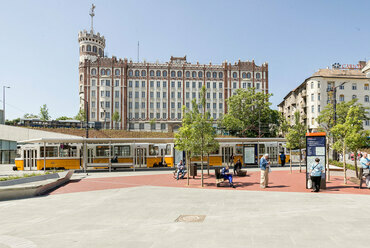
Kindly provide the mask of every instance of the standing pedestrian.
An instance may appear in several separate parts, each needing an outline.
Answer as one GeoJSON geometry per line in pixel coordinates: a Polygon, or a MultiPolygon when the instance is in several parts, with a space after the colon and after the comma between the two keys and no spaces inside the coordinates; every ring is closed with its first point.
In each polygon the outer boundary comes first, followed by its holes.
{"type": "Polygon", "coordinates": [[[321,176],[324,171],[324,167],[320,164],[320,159],[318,158],[316,158],[314,163],[311,165],[310,170],[311,173],[310,174],[312,182],[312,188],[314,192],[319,192],[321,184],[321,176]]]}
{"type": "Polygon", "coordinates": [[[261,158],[260,160],[260,164],[259,164],[261,172],[260,183],[260,187],[264,189],[264,188],[268,187],[268,175],[270,166],[270,162],[268,160],[269,156],[268,154],[264,154],[261,158]]]}
{"type": "Polygon", "coordinates": [[[370,190],[370,160],[368,157],[367,159],[367,154],[365,151],[362,155],[362,158],[360,159],[360,163],[363,169],[366,170],[364,169],[369,169],[369,173],[364,173],[366,176],[366,184],[367,188],[369,188],[370,190]]]}
{"type": "Polygon", "coordinates": [[[284,152],[281,152],[280,156],[281,164],[282,168],[285,164],[286,162],[286,154],[285,156],[284,152]]]}

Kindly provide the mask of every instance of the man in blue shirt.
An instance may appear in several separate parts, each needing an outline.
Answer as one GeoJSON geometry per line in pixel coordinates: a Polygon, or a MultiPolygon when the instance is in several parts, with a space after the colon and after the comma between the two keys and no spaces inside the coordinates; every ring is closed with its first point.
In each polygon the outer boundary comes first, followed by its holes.
{"type": "Polygon", "coordinates": [[[321,176],[324,171],[324,167],[319,163],[321,159],[317,158],[315,159],[315,163],[312,164],[310,168],[311,173],[310,173],[312,184],[312,188],[314,192],[319,192],[321,184],[321,176]]]}
{"type": "Polygon", "coordinates": [[[264,189],[264,188],[268,187],[268,175],[269,171],[270,163],[268,160],[269,156],[270,155],[266,154],[261,157],[259,167],[260,165],[261,172],[260,187],[264,189]]]}
{"type": "Polygon", "coordinates": [[[282,168],[285,164],[286,162],[286,154],[285,156],[284,152],[281,152],[280,156],[281,164],[282,168]]]}
{"type": "MultiPolygon", "coordinates": [[[[363,169],[370,169],[370,160],[368,157],[367,159],[367,154],[365,151],[362,156],[360,160],[360,163],[363,169]]],[[[368,173],[366,177],[366,184],[367,188],[370,188],[370,173],[368,173]]]]}

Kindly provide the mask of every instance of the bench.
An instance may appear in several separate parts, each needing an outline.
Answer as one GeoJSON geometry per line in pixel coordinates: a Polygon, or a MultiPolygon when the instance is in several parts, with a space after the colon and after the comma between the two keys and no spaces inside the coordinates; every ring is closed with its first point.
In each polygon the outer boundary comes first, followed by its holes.
{"type": "Polygon", "coordinates": [[[109,163],[89,163],[88,162],[87,167],[105,168],[109,169],[110,168],[116,169],[119,168],[129,168],[133,167],[133,164],[131,163],[111,163],[111,167],[109,163]]]}
{"type": "Polygon", "coordinates": [[[349,180],[354,183],[359,185],[359,189],[363,188],[362,187],[362,185],[364,181],[364,178],[366,181],[366,175],[367,177],[368,173],[364,173],[364,172],[363,168],[360,168],[359,174],[359,178],[351,177],[349,180]]]}
{"type": "Polygon", "coordinates": [[[220,187],[220,184],[224,182],[227,182],[228,184],[228,180],[223,177],[222,177],[221,173],[221,169],[219,168],[215,168],[216,185],[216,187],[220,187]]]}

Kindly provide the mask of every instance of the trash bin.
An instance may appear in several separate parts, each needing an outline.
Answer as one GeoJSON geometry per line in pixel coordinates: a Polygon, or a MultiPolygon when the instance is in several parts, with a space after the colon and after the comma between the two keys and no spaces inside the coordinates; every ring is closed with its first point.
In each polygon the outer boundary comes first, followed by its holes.
{"type": "Polygon", "coordinates": [[[192,164],[191,163],[190,168],[189,176],[192,176],[194,178],[196,175],[197,177],[197,165],[196,164],[192,164]]]}

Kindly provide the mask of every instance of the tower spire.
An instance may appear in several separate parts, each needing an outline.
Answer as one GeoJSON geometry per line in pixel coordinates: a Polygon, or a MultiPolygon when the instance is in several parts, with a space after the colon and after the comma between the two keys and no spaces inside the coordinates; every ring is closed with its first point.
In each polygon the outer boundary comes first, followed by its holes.
{"type": "Polygon", "coordinates": [[[93,5],[92,3],[92,7],[91,7],[89,15],[91,16],[91,32],[93,32],[94,31],[93,26],[93,18],[95,15],[94,11],[95,7],[94,3],[93,5]]]}

